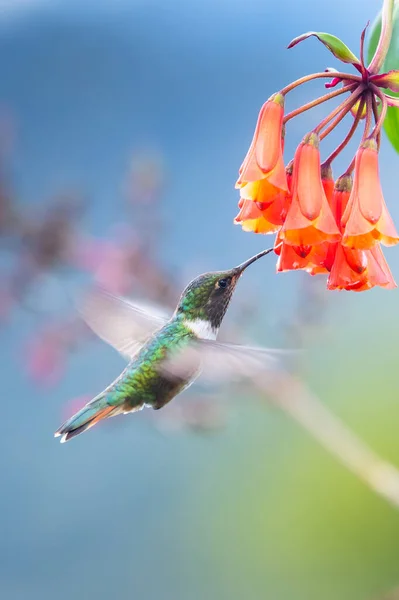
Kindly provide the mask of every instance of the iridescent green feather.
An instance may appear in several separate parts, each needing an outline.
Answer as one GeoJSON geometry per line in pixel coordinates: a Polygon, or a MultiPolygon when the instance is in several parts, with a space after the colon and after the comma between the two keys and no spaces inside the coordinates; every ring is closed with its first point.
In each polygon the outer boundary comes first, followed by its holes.
{"type": "Polygon", "coordinates": [[[107,404],[117,406],[125,405],[126,411],[144,404],[159,408],[168,402],[187,385],[188,381],[184,381],[180,379],[169,379],[162,375],[160,367],[163,360],[194,338],[193,332],[184,325],[182,318],[176,318],[168,323],[147,342],[114,383],[105,390],[104,394],[107,404]]]}

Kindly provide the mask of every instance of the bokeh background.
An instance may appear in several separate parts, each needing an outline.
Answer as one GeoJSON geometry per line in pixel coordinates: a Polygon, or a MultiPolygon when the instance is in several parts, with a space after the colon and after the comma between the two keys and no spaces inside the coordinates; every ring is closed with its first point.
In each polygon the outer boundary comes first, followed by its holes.
{"type": "MultiPolygon", "coordinates": [[[[2,397],[0,523],[0,596],[9,600],[123,599],[296,600],[372,600],[399,586],[399,512],[357,479],[279,409],[252,399],[250,391],[209,393],[198,387],[156,417],[149,411],[107,423],[64,446],[52,438],[54,430],[83,400],[96,394],[118,374],[125,363],[112,349],[91,337],[71,311],[70,291],[94,279],[115,291],[167,302],[171,308],[185,283],[201,271],[228,268],[270,244],[272,239],[245,233],[232,224],[238,199],[234,186],[237,170],[250,141],[258,110],[269,94],[303,74],[335,65],[333,57],[313,39],[289,52],[284,48],[293,37],[309,29],[337,33],[357,52],[361,30],[380,8],[378,0],[292,1],[246,0],[143,0],[0,0],[0,69],[1,185],[0,222],[1,312],[0,353],[2,397]]],[[[361,294],[324,292],[324,283],[299,273],[276,275],[271,257],[251,268],[241,282],[224,325],[224,338],[270,345],[303,344],[308,348],[301,375],[324,403],[384,458],[399,466],[398,292],[375,290],[361,294]]],[[[398,157],[386,142],[381,150],[381,174],[387,202],[394,218],[399,223],[397,196],[398,157]]],[[[290,157],[300,139],[326,112],[322,106],[289,124],[285,154],[290,157]]],[[[288,102],[292,109],[324,90],[321,82],[300,89],[288,102]]],[[[399,251],[390,248],[386,253],[394,275],[399,280],[399,251]]],[[[336,176],[351,157],[352,149],[337,165],[336,176]]],[[[326,143],[326,152],[338,140],[339,133],[326,143]]]]}

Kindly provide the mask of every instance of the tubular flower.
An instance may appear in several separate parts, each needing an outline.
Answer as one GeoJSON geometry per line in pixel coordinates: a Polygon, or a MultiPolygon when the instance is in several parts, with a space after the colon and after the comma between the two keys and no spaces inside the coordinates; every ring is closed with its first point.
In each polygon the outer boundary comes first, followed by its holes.
{"type": "Polygon", "coordinates": [[[306,75],[290,83],[269,98],[261,108],[250,147],[240,168],[236,188],[240,189],[239,212],[234,222],[241,225],[243,230],[258,233],[277,233],[274,248],[277,257],[277,271],[304,270],[312,275],[328,274],[328,289],[365,290],[378,286],[390,289],[396,286],[379,244],[392,245],[399,243],[399,237],[385,204],[379,179],[378,152],[381,141],[381,130],[390,107],[399,107],[399,100],[386,92],[399,92],[399,71],[380,72],[386,60],[394,28],[394,0],[384,0],[381,22],[381,32],[374,56],[367,66],[364,61],[365,29],[361,34],[360,59],[337,37],[328,33],[312,31],[298,36],[290,42],[288,49],[314,36],[341,62],[355,67],[357,73],[347,73],[345,69],[328,68],[320,72],[306,75]],[[293,160],[284,171],[283,157],[286,126],[294,117],[344,94],[343,100],[307,134],[297,148],[293,160]],[[307,82],[324,78],[328,80],[325,84],[327,92],[284,115],[285,96],[307,82]],[[343,176],[334,185],[331,164],[347,146],[360,125],[364,129],[358,150],[343,176]],[[347,115],[354,117],[347,133],[321,166],[319,145],[347,115]]]}
{"type": "Polygon", "coordinates": [[[368,250],[349,249],[340,244],[337,248],[334,263],[327,284],[328,290],[341,290],[364,291],[379,286],[389,290],[397,287],[379,244],[368,250]]]}
{"type": "MultiPolygon", "coordinates": [[[[326,262],[327,269],[331,270],[327,284],[328,290],[341,290],[364,291],[376,286],[392,289],[396,286],[379,244],[368,250],[352,249],[340,244],[330,245],[329,257],[326,262]]],[[[336,181],[332,202],[332,209],[338,224],[342,222],[342,215],[349,204],[352,191],[352,176],[344,175],[336,181]]]]}
{"type": "Polygon", "coordinates": [[[235,218],[234,222],[241,225],[244,231],[251,231],[255,233],[274,233],[279,229],[279,225],[275,225],[267,221],[263,216],[263,212],[259,207],[259,203],[253,201],[249,199],[244,199],[242,198],[239,203],[240,210],[238,214],[235,218]]]}
{"type": "Polygon", "coordinates": [[[335,184],[333,177],[332,170],[330,163],[326,163],[320,166],[320,173],[323,189],[327,199],[330,206],[331,207],[333,199],[335,184]]]}
{"type": "Polygon", "coordinates": [[[248,199],[241,198],[239,205],[240,211],[234,220],[235,224],[241,224],[244,231],[251,231],[255,233],[275,233],[280,229],[288,210],[289,196],[283,192],[280,193],[271,204],[265,204],[248,199]]]}
{"type": "Polygon", "coordinates": [[[345,246],[358,249],[369,249],[379,242],[389,246],[399,243],[399,238],[392,220],[388,212],[384,199],[379,178],[377,142],[372,138],[368,138],[359,148],[356,157],[353,188],[346,209],[343,214],[341,223],[345,230],[342,241],[345,246]]]}
{"type": "Polygon", "coordinates": [[[236,184],[236,188],[240,188],[249,183],[265,179],[276,188],[288,191],[283,158],[283,132],[284,98],[283,94],[277,93],[270,97],[262,107],[260,111],[253,139],[247,154],[239,170],[239,178],[236,184]]]}
{"type": "MultiPolygon", "coordinates": [[[[310,258],[312,261],[312,268],[308,272],[312,275],[327,273],[331,270],[337,244],[337,242],[323,242],[315,246],[310,258]]],[[[339,230],[338,223],[336,219],[334,201],[334,182],[331,165],[327,162],[321,166],[321,170],[320,170],[323,189],[339,230]]]]}
{"type": "Polygon", "coordinates": [[[310,246],[327,241],[331,242],[338,241],[341,236],[330,207],[322,183],[320,169],[319,136],[314,132],[307,135],[297,149],[294,158],[292,190],[292,202],[282,229],[282,238],[289,244],[299,246],[310,246]]]}
{"type": "Polygon", "coordinates": [[[275,252],[278,256],[276,271],[281,272],[293,270],[304,270],[310,274],[315,275],[326,271],[323,264],[325,255],[324,249],[322,248],[323,244],[318,244],[314,246],[296,246],[286,243],[281,237],[281,232],[276,236],[275,248],[275,252]]]}
{"type": "MultiPolygon", "coordinates": [[[[304,270],[313,275],[329,272],[324,265],[325,259],[331,245],[326,242],[312,246],[296,246],[285,242],[280,233],[276,238],[275,251],[279,258],[277,264],[277,272],[293,270],[304,270]]],[[[333,181],[331,166],[329,164],[321,166],[321,173],[322,185],[328,201],[330,204],[331,202],[334,186],[334,179],[333,181]]],[[[287,171],[287,179],[291,189],[292,182],[287,171]]]]}
{"type": "MultiPolygon", "coordinates": [[[[235,224],[241,224],[244,231],[251,231],[257,233],[273,233],[279,230],[284,222],[287,214],[290,202],[290,197],[289,193],[283,190],[278,190],[265,179],[247,184],[241,189],[241,196],[239,204],[240,211],[234,220],[235,224]]],[[[290,164],[286,169],[287,173],[287,183],[291,177],[290,164]]]]}

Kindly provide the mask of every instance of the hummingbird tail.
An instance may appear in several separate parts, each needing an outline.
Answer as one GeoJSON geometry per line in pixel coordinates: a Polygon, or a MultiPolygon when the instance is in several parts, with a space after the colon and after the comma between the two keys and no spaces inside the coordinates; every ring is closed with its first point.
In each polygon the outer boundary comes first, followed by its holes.
{"type": "Polygon", "coordinates": [[[69,419],[55,432],[54,436],[57,437],[61,436],[61,443],[63,443],[82,433],[93,426],[101,420],[117,414],[120,412],[119,407],[111,406],[107,404],[103,395],[101,395],[95,398],[69,419]]]}

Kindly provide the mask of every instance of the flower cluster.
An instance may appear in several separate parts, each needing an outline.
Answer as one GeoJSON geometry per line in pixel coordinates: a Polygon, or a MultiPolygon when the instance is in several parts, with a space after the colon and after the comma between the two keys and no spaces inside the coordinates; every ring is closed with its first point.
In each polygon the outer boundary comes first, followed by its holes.
{"type": "Polygon", "coordinates": [[[236,187],[240,189],[239,212],[234,221],[246,231],[267,234],[276,233],[275,251],[278,256],[277,271],[302,269],[313,275],[328,273],[328,289],[362,291],[378,286],[389,289],[397,287],[381,249],[381,244],[388,246],[399,243],[399,237],[385,204],[379,177],[378,155],[380,143],[380,132],[388,105],[397,105],[398,100],[386,94],[381,88],[391,88],[394,92],[399,84],[399,70],[378,75],[383,49],[376,51],[377,60],[373,60],[367,68],[364,64],[362,49],[360,61],[340,41],[340,46],[325,34],[307,34],[291,42],[291,47],[309,35],[317,35],[334,54],[342,59],[342,45],[347,50],[344,62],[352,62],[361,75],[355,75],[329,70],[302,78],[271,96],[261,108],[252,142],[240,169],[236,187]],[[346,92],[349,96],[309,133],[303,139],[296,150],[293,160],[285,167],[283,158],[285,126],[288,121],[302,112],[346,92]],[[299,85],[317,77],[331,78],[326,87],[343,86],[285,115],[284,110],[286,94],[299,85]],[[345,173],[334,181],[331,164],[351,139],[361,120],[364,120],[364,133],[355,156],[345,173]],[[320,143],[347,114],[352,114],[354,119],[348,135],[331,155],[321,164],[320,143]]]}

